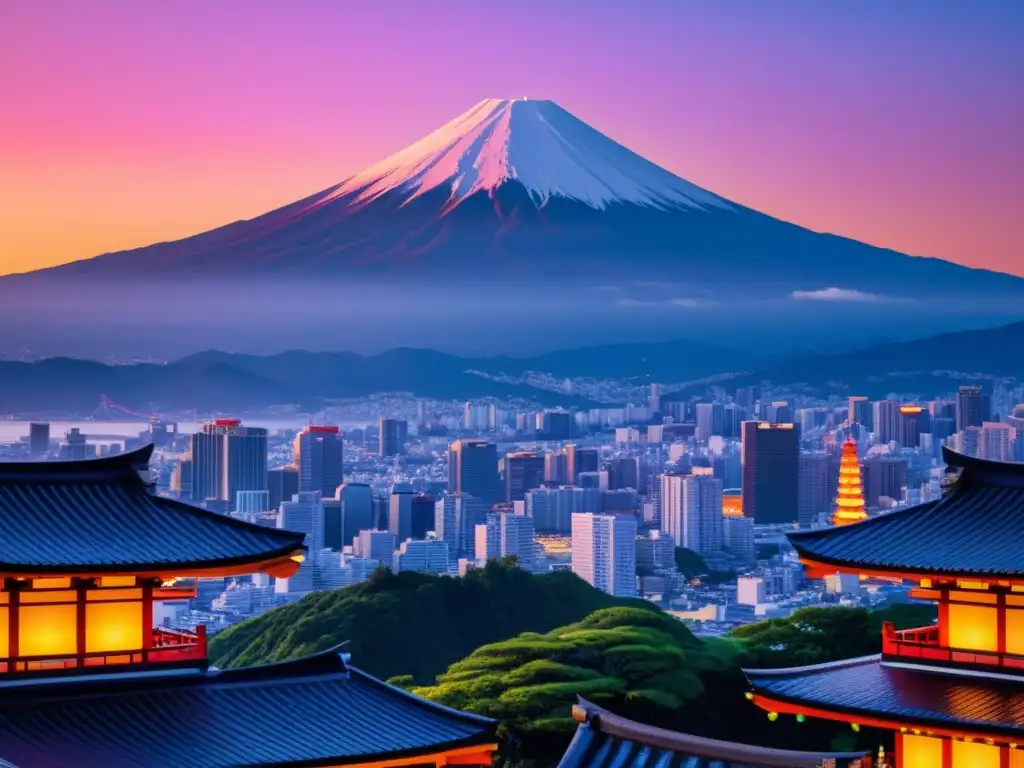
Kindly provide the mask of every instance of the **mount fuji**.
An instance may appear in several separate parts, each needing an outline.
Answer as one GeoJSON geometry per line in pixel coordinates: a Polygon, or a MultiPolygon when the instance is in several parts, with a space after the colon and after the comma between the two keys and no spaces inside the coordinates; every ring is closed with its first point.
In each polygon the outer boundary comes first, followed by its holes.
{"type": "MultiPolygon", "coordinates": [[[[26,285],[56,291],[73,304],[89,294],[92,307],[130,286],[198,297],[207,294],[223,308],[226,294],[252,293],[237,306],[252,308],[251,297],[269,289],[276,302],[287,302],[288,286],[308,288],[298,305],[282,313],[315,323],[310,303],[323,307],[366,286],[385,287],[395,295],[444,294],[430,309],[495,310],[501,296],[519,298],[502,307],[512,313],[522,312],[524,295],[534,310],[549,304],[554,311],[584,312],[595,306],[616,314],[614,322],[655,327],[679,322],[680,314],[733,304],[729,317],[747,316],[762,330],[764,316],[795,318],[797,326],[845,303],[889,318],[864,331],[876,335],[898,318],[920,321],[908,334],[1014,319],[1011,305],[1024,298],[1024,279],[929,258],[914,257],[790,224],[721,197],[667,171],[607,137],[549,100],[491,100],[483,101],[419,141],[334,186],[273,211],[174,242],[103,255],[31,273],[0,278],[0,298],[9,309],[35,292],[26,285]],[[937,325],[929,320],[942,317],[957,319],[937,325]]],[[[149,300],[135,303],[135,313],[152,310],[149,300]]]]}

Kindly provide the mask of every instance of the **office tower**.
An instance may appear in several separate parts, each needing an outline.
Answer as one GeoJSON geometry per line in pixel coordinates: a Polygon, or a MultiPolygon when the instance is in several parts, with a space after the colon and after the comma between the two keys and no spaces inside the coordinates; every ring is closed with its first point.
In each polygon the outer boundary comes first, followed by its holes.
{"type": "Polygon", "coordinates": [[[799,460],[798,500],[797,520],[802,528],[809,528],[826,520],[829,513],[835,489],[829,481],[830,455],[823,453],[800,453],[799,460]]]}
{"type": "Polygon", "coordinates": [[[682,527],[682,516],[685,475],[676,473],[665,473],[660,476],[659,514],[659,529],[672,537],[677,543],[681,541],[683,536],[682,527]]]}
{"type": "Polygon", "coordinates": [[[636,564],[638,571],[651,573],[657,571],[675,571],[676,567],[675,558],[676,543],[671,536],[661,530],[652,530],[636,539],[636,564]]]}
{"type": "Polygon", "coordinates": [[[638,457],[628,456],[622,456],[611,459],[608,468],[608,489],[613,490],[631,488],[639,490],[640,486],[640,466],[638,457]]]}
{"type": "Polygon", "coordinates": [[[874,432],[873,406],[870,400],[864,396],[850,396],[848,403],[848,420],[852,423],[856,423],[862,426],[869,432],[874,432]]]}
{"type": "Polygon", "coordinates": [[[981,429],[979,452],[980,458],[996,461],[1013,461],[1012,445],[1016,435],[1016,430],[1008,424],[1000,422],[984,422],[981,429]]]}
{"type": "Polygon", "coordinates": [[[692,476],[668,475],[663,482],[661,529],[671,536],[678,546],[687,548],[707,557],[722,550],[722,483],[711,476],[692,476]]]}
{"type": "Polygon", "coordinates": [[[272,508],[269,505],[269,492],[264,490],[262,491],[240,491],[236,494],[235,511],[239,516],[257,516],[272,508]]]}
{"type": "Polygon", "coordinates": [[[487,561],[501,557],[501,532],[500,513],[489,513],[486,517],[486,522],[477,524],[475,528],[475,558],[478,565],[484,565],[487,561]]]}
{"type": "Polygon", "coordinates": [[[867,515],[859,460],[856,443],[849,436],[843,445],[835,504],[831,520],[832,525],[836,526],[854,523],[867,519],[867,515]]]}
{"type": "Polygon", "coordinates": [[[525,571],[532,572],[536,570],[536,550],[534,521],[531,517],[505,512],[498,514],[499,524],[499,548],[501,557],[515,556],[518,567],[525,571]]]}
{"type": "Polygon", "coordinates": [[[407,422],[402,419],[382,418],[379,422],[379,455],[383,457],[389,457],[404,454],[407,440],[407,422]]]}
{"type": "Polygon", "coordinates": [[[350,542],[363,530],[368,530],[376,528],[373,513],[373,494],[370,485],[359,483],[345,483],[337,489],[335,496],[341,503],[342,541],[346,543],[350,542]]]}
{"type": "Polygon", "coordinates": [[[398,573],[405,571],[415,571],[427,573],[444,574],[448,572],[450,557],[448,543],[438,539],[418,540],[410,540],[403,541],[393,556],[393,572],[398,573]]]}
{"type": "Polygon", "coordinates": [[[238,419],[217,419],[205,423],[201,430],[191,435],[192,479],[192,501],[202,502],[211,498],[234,503],[238,490],[268,490],[267,451],[267,430],[263,428],[242,426],[238,419]]]}
{"type": "Polygon", "coordinates": [[[565,484],[567,481],[566,460],[566,456],[564,452],[559,451],[555,452],[547,453],[544,458],[545,462],[545,472],[544,479],[546,484],[555,485],[565,484]]]}
{"type": "Polygon", "coordinates": [[[754,519],[740,515],[733,515],[723,516],[722,520],[723,532],[723,547],[743,565],[752,565],[756,559],[756,549],[754,533],[754,519]]]}
{"type": "Polygon", "coordinates": [[[395,484],[392,488],[389,498],[388,517],[388,530],[395,535],[398,542],[413,537],[412,506],[414,495],[412,489],[395,484]]]}
{"type": "Polygon", "coordinates": [[[543,485],[545,472],[545,457],[535,452],[523,451],[506,454],[504,461],[504,469],[505,501],[519,501],[524,500],[526,492],[543,485]]]}
{"type": "Polygon", "coordinates": [[[658,414],[661,410],[661,389],[660,385],[656,383],[650,384],[649,407],[652,414],[658,414]]]}
{"type": "Polygon", "coordinates": [[[548,440],[564,440],[572,438],[574,417],[572,413],[558,410],[556,411],[547,411],[542,414],[540,431],[543,439],[548,440]]]}
{"type": "Polygon", "coordinates": [[[47,422],[31,422],[29,428],[29,448],[31,456],[36,457],[46,454],[49,449],[50,435],[50,424],[47,422]]]}
{"type": "Polygon", "coordinates": [[[571,570],[578,576],[596,588],[614,596],[631,597],[636,596],[636,546],[637,522],[633,517],[582,513],[573,513],[572,518],[572,549],[571,570]]]}
{"type": "Polygon", "coordinates": [[[722,437],[735,439],[741,437],[741,426],[743,418],[743,409],[734,404],[728,404],[723,407],[722,437]]]}
{"type": "Polygon", "coordinates": [[[698,439],[705,443],[713,435],[721,436],[724,432],[725,420],[725,406],[721,403],[696,403],[696,429],[698,439]]]}
{"type": "Polygon", "coordinates": [[[762,420],[772,424],[788,424],[793,422],[793,410],[789,403],[785,401],[775,401],[768,404],[762,404],[761,411],[762,420]]]}
{"type": "Polygon", "coordinates": [[[411,503],[411,520],[412,532],[411,537],[418,539],[426,538],[429,532],[434,530],[435,522],[435,498],[423,495],[415,495],[411,503]]]}
{"type": "Polygon", "coordinates": [[[69,429],[65,434],[65,443],[60,446],[59,457],[62,461],[81,460],[95,456],[95,446],[88,444],[87,439],[87,435],[82,433],[78,427],[69,429]]]}
{"type": "Polygon", "coordinates": [[[928,419],[928,414],[923,407],[916,405],[900,405],[895,439],[899,446],[906,448],[917,448],[920,443],[920,434],[929,432],[930,426],[928,419]]]}
{"type": "Polygon", "coordinates": [[[374,529],[360,531],[352,540],[353,554],[360,558],[378,561],[388,567],[392,565],[392,557],[397,545],[394,535],[390,532],[374,529]]]}
{"type": "MultiPolygon", "coordinates": [[[[177,499],[191,499],[192,467],[192,461],[190,455],[187,454],[179,457],[178,462],[171,471],[169,486],[171,492],[177,499]]],[[[268,509],[276,509],[276,506],[269,506],[268,509]]]]}
{"type": "Polygon", "coordinates": [[[566,476],[569,483],[576,484],[581,472],[595,471],[599,470],[599,449],[581,448],[573,443],[564,447],[566,458],[566,476]]]}
{"type": "Polygon", "coordinates": [[[324,520],[323,524],[324,536],[323,548],[340,552],[347,543],[344,537],[343,520],[343,504],[341,500],[333,496],[329,498],[320,497],[324,512],[324,520]]]}
{"type": "Polygon", "coordinates": [[[753,412],[757,403],[760,399],[761,395],[759,386],[745,386],[737,389],[736,396],[736,401],[739,406],[749,413],[753,412]]]}
{"type": "Polygon", "coordinates": [[[605,471],[589,471],[579,473],[577,477],[577,485],[582,488],[593,489],[597,489],[603,491],[608,490],[608,473],[605,471]]]}
{"type": "Polygon", "coordinates": [[[449,491],[455,493],[463,493],[471,495],[483,502],[488,507],[501,501],[502,494],[499,481],[497,449],[494,444],[483,440],[461,439],[450,444],[448,455],[449,491]]]}
{"type": "Polygon", "coordinates": [[[448,493],[435,502],[434,532],[437,538],[448,542],[451,556],[455,558],[474,556],[476,526],[487,521],[487,506],[479,499],[465,493],[448,493]]]}
{"type": "Polygon", "coordinates": [[[323,499],[334,498],[338,487],[343,483],[343,436],[337,426],[329,426],[311,425],[302,430],[295,438],[293,453],[299,476],[299,490],[303,492],[312,491],[319,491],[323,499]]]}
{"type": "Polygon", "coordinates": [[[974,457],[980,457],[982,448],[982,428],[975,426],[969,426],[956,433],[954,443],[955,450],[964,455],[974,457]]]}
{"type": "Polygon", "coordinates": [[[902,459],[886,456],[865,458],[861,463],[861,472],[865,503],[869,509],[877,507],[881,498],[886,497],[899,501],[907,484],[907,462],[902,459]]]}
{"type": "Polygon", "coordinates": [[[571,533],[571,515],[576,512],[601,513],[602,509],[601,491],[597,489],[586,489],[574,486],[563,486],[556,488],[541,488],[527,492],[524,506],[527,515],[534,519],[536,531],[546,533],[567,534],[571,533]]]}
{"type": "Polygon", "coordinates": [[[484,431],[490,428],[490,421],[491,409],[489,404],[485,403],[480,403],[466,402],[464,409],[464,426],[466,430],[484,431]]]}
{"type": "Polygon", "coordinates": [[[991,421],[991,403],[989,394],[983,392],[981,386],[959,386],[956,403],[956,431],[959,432],[971,426],[981,427],[985,421],[991,421]]]}
{"type": "Polygon", "coordinates": [[[290,466],[268,471],[268,509],[278,509],[282,501],[291,499],[293,495],[299,492],[299,474],[297,468],[290,466]]]}
{"type": "Polygon", "coordinates": [[[874,434],[877,443],[885,444],[897,440],[899,431],[900,411],[900,404],[891,398],[873,403],[874,434]]]}
{"type": "Polygon", "coordinates": [[[954,401],[936,400],[928,403],[928,412],[933,419],[941,418],[952,420],[955,426],[956,416],[956,409],[957,403],[954,401]]]}
{"type": "Polygon", "coordinates": [[[797,521],[798,505],[799,451],[799,431],[791,424],[776,424],[746,420],[743,424],[742,451],[742,493],[744,514],[754,519],[756,524],[771,524],[793,522],[797,521]]]}
{"type": "Polygon", "coordinates": [[[639,510],[639,494],[635,489],[627,488],[615,490],[604,490],[600,492],[601,500],[601,506],[600,511],[605,514],[629,514],[636,515],[639,510]]]}

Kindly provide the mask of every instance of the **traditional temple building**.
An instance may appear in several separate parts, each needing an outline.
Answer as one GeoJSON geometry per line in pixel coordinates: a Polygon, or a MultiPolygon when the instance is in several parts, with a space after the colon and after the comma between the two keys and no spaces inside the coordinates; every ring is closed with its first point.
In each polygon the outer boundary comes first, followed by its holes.
{"type": "Polygon", "coordinates": [[[812,716],[892,731],[895,745],[894,768],[1024,768],[1024,465],[975,459],[943,449],[952,480],[939,500],[846,526],[791,534],[790,540],[812,576],[840,572],[915,582],[911,595],[938,604],[938,624],[900,631],[884,626],[881,655],[791,669],[747,671],[753,701],[772,715],[812,716]]]}
{"type": "Polygon", "coordinates": [[[843,443],[835,508],[831,521],[834,526],[841,526],[867,519],[861,476],[861,472],[856,443],[850,435],[843,443]]]}
{"type": "Polygon", "coordinates": [[[221,768],[248,766],[338,766],[384,768],[419,766],[490,765],[495,745],[495,722],[421,700],[362,673],[339,649],[292,661],[223,671],[209,665],[204,628],[192,633],[152,627],[154,602],[194,596],[189,579],[263,573],[285,578],[295,572],[304,555],[302,534],[250,524],[156,495],[148,468],[152,445],[134,452],[99,459],[48,463],[0,463],[0,758],[19,768],[221,768]]]}
{"type": "Polygon", "coordinates": [[[580,724],[574,737],[557,768],[826,768],[871,768],[871,756],[863,752],[808,752],[767,748],[705,738],[644,725],[616,715],[582,700],[573,710],[573,716],[580,724]]]}

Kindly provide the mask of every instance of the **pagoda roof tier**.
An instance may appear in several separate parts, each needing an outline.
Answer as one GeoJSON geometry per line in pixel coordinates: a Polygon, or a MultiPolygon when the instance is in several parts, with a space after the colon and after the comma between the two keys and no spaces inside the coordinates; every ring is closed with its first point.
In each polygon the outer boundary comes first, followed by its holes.
{"type": "Polygon", "coordinates": [[[495,724],[492,720],[454,710],[420,699],[347,665],[347,655],[334,650],[292,661],[247,668],[187,673],[128,673],[116,679],[68,681],[0,686],[0,753],[20,768],[198,768],[349,766],[372,765],[378,767],[418,764],[414,757],[429,756],[423,763],[488,764],[495,747],[495,724]]]}
{"type": "Polygon", "coordinates": [[[744,670],[754,692],[754,701],[764,709],[858,723],[862,725],[897,730],[903,727],[917,728],[945,736],[1000,737],[1011,739],[1024,737],[1024,695],[1020,682],[1003,676],[945,670],[883,662],[879,655],[845,661],[780,670],[744,670]]]}
{"type": "Polygon", "coordinates": [[[776,749],[716,740],[645,725],[613,714],[582,699],[574,711],[574,716],[581,724],[557,768],[613,768],[619,766],[634,768],[717,768],[722,765],[731,768],[819,768],[826,759],[834,759],[836,768],[844,768],[865,757],[866,753],[810,752],[776,749]]]}
{"type": "Polygon", "coordinates": [[[1024,537],[1024,464],[999,462],[971,458],[943,447],[943,456],[950,468],[960,470],[959,476],[939,500],[886,514],[846,526],[792,533],[787,536],[803,561],[852,571],[890,573],[897,575],[925,575],[1016,579],[1024,577],[1024,562],[1019,543],[1024,537]]]}
{"type": "Polygon", "coordinates": [[[95,459],[62,462],[0,463],[0,574],[10,576],[136,573],[157,576],[197,575],[261,570],[302,553],[303,534],[260,526],[155,495],[148,477],[148,463],[154,447],[150,445],[129,453],[95,459]]]}

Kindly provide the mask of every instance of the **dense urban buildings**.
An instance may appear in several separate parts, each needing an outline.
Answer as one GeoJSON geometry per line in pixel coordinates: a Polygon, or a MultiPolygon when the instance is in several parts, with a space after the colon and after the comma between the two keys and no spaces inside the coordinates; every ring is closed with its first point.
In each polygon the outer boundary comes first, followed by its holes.
{"type": "Polygon", "coordinates": [[[294,456],[299,475],[299,492],[319,491],[323,498],[333,497],[344,479],[344,451],[343,436],[337,426],[317,426],[311,425],[303,430],[296,436],[294,446],[294,456]]]}

